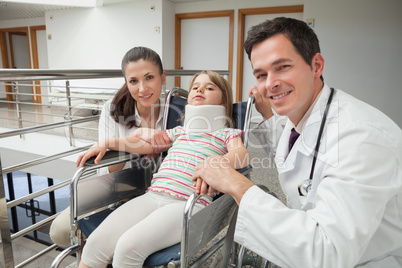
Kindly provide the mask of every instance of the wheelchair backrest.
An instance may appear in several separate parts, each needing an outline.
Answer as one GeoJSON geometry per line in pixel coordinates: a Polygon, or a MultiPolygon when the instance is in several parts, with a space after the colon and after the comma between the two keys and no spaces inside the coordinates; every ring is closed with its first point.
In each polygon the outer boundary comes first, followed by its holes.
{"type": "Polygon", "coordinates": [[[179,119],[182,118],[184,114],[184,110],[185,106],[187,103],[187,99],[182,97],[176,96],[171,96],[167,116],[167,124],[166,129],[171,129],[179,125],[183,125],[183,121],[179,119]]]}

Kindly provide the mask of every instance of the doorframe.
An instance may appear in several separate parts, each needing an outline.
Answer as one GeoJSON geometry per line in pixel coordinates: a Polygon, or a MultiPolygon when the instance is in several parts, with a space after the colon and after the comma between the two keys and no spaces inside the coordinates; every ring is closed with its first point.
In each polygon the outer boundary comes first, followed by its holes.
{"type": "Polygon", "coordinates": [[[243,71],[243,67],[244,63],[243,59],[244,55],[244,48],[245,26],[245,19],[246,15],[258,15],[269,14],[292,13],[298,13],[304,11],[304,5],[295,5],[293,6],[286,6],[272,7],[262,8],[240,9],[238,11],[238,29],[237,52],[237,61],[236,84],[236,102],[241,102],[242,100],[243,71]]]}
{"type": "MultiPolygon", "coordinates": [[[[46,26],[44,25],[39,26],[22,27],[12,28],[6,28],[0,29],[0,43],[3,68],[14,68],[14,54],[12,46],[12,35],[27,35],[27,42],[29,62],[29,69],[39,69],[39,63],[37,41],[37,30],[46,30],[46,26]],[[9,39],[11,65],[10,67],[8,48],[6,38],[8,33],[9,39]]],[[[40,86],[32,87],[32,103],[42,103],[41,95],[41,90],[40,86]]],[[[13,95],[8,93],[12,93],[12,85],[5,85],[6,95],[7,101],[13,101],[13,95]]],[[[34,81],[35,85],[40,85],[40,81],[34,81]]]]}
{"type": "MultiPolygon", "coordinates": [[[[40,25],[42,26],[31,26],[30,29],[31,43],[32,57],[33,65],[31,68],[35,69],[39,69],[39,57],[38,52],[37,35],[37,31],[42,30],[46,30],[46,26],[44,25],[40,25]]],[[[40,81],[34,81],[35,87],[33,91],[35,95],[34,97],[33,95],[33,102],[35,102],[40,104],[42,103],[41,92],[40,81]],[[35,96],[36,100],[34,98],[35,96]]]]}
{"type": "MultiPolygon", "coordinates": [[[[6,69],[10,68],[9,60],[8,55],[7,43],[6,38],[6,32],[4,32],[0,31],[0,51],[2,58],[2,65],[4,69],[6,69]]],[[[6,86],[5,84],[6,100],[9,101],[13,101],[13,94],[9,94],[12,93],[12,85],[6,85],[11,83],[9,82],[5,82],[6,86]]]]}
{"type": "MultiPolygon", "coordinates": [[[[17,27],[15,28],[8,28],[0,29],[0,38],[1,52],[3,68],[13,68],[14,66],[14,57],[12,47],[12,40],[11,35],[17,33],[15,32],[20,32],[24,33],[27,37],[28,52],[29,60],[29,65],[31,69],[31,64],[30,45],[29,38],[28,27],[17,27]],[[10,52],[11,66],[10,66],[8,49],[7,42],[7,33],[9,38],[10,52]]],[[[5,85],[6,95],[7,102],[8,101],[14,101],[13,94],[6,94],[8,93],[12,93],[12,86],[10,85],[5,85]]]]}
{"type": "MultiPolygon", "coordinates": [[[[228,79],[229,83],[232,84],[233,59],[233,54],[234,32],[234,10],[222,10],[220,11],[201,12],[187,13],[180,13],[175,15],[175,69],[181,69],[181,21],[184,19],[197,19],[202,18],[225,17],[229,17],[229,40],[228,69],[231,73],[228,79]]],[[[181,84],[180,77],[175,77],[175,86],[180,88],[181,84]]]]}
{"type": "MultiPolygon", "coordinates": [[[[9,43],[11,59],[11,68],[15,69],[14,54],[13,47],[12,36],[25,36],[27,39],[27,41],[29,37],[28,37],[26,32],[18,31],[10,31],[9,33],[8,31],[9,37],[9,43]]],[[[29,58],[29,66],[31,66],[31,63],[29,58]]],[[[29,41],[28,43],[28,49],[29,47],[29,41]]]]}

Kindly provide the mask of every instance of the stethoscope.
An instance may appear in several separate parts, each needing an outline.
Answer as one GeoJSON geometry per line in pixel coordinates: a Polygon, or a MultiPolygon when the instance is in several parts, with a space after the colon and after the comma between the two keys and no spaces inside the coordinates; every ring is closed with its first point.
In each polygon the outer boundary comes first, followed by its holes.
{"type": "Polygon", "coordinates": [[[327,102],[326,106],[321,123],[315,147],[311,169],[309,179],[303,180],[299,186],[298,184],[298,191],[300,196],[306,196],[311,189],[313,176],[314,174],[314,170],[321,141],[321,137],[323,132],[325,123],[327,118],[327,116],[332,100],[334,92],[334,88],[331,88],[331,92],[327,102]]]}

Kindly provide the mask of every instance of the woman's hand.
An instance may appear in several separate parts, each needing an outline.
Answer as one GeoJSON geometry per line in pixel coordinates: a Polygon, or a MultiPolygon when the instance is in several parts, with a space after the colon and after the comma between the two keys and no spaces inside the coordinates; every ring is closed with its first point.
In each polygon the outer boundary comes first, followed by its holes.
{"type": "Polygon", "coordinates": [[[100,142],[95,144],[84,153],[80,155],[79,156],[76,162],[76,167],[83,167],[86,161],[90,158],[94,156],[96,156],[95,160],[94,161],[95,164],[98,164],[105,154],[108,148],[105,141],[100,142]]]}
{"type": "Polygon", "coordinates": [[[165,151],[171,147],[172,143],[170,139],[164,131],[148,128],[147,128],[141,127],[143,128],[138,128],[133,134],[133,136],[135,136],[147,142],[152,146],[154,153],[154,154],[158,154],[161,152],[165,151]]]}

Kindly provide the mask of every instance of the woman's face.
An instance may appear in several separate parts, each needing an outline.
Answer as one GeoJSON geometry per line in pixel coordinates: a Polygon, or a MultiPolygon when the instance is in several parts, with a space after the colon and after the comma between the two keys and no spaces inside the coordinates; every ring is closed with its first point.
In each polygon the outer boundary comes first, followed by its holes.
{"type": "Polygon", "coordinates": [[[134,62],[128,63],[125,69],[125,78],[128,89],[132,97],[136,100],[138,109],[146,108],[150,108],[153,104],[158,103],[159,97],[161,93],[162,89],[162,85],[166,83],[166,75],[164,71],[162,75],[159,72],[159,67],[153,63],[154,62],[141,60],[134,62]]]}
{"type": "Polygon", "coordinates": [[[221,90],[217,85],[212,82],[207,74],[201,74],[195,78],[194,82],[190,90],[188,97],[188,104],[193,105],[224,105],[223,100],[223,94],[221,90]]]}

